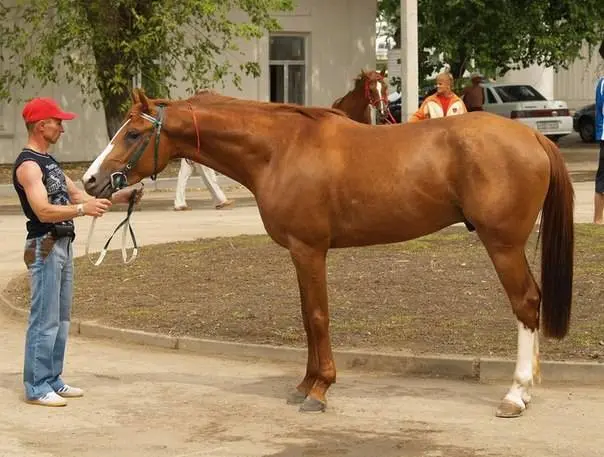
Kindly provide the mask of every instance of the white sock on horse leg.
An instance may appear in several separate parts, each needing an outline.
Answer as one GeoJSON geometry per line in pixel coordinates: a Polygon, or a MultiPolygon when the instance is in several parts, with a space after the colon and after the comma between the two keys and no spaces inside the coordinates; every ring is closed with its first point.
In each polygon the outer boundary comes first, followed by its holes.
{"type": "Polygon", "coordinates": [[[533,383],[533,366],[534,352],[536,349],[535,342],[536,332],[525,327],[521,322],[518,322],[518,346],[516,366],[514,374],[514,378],[512,386],[504,398],[510,401],[524,409],[530,400],[529,388],[533,383]]]}

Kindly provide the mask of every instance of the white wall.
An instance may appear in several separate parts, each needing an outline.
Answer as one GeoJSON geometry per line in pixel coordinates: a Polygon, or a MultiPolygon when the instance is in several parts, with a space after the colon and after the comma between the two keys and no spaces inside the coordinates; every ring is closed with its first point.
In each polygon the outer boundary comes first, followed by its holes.
{"type": "MultiPolygon", "coordinates": [[[[375,68],[375,28],[376,2],[368,0],[298,0],[294,12],[277,15],[284,33],[308,33],[307,88],[307,105],[330,106],[335,99],[344,95],[353,85],[352,81],[362,69],[375,68]]],[[[96,157],[108,141],[103,112],[84,104],[76,88],[63,85],[61,87],[49,86],[41,90],[31,89],[18,95],[22,97],[47,96],[56,98],[64,109],[74,111],[79,115],[76,120],[65,122],[66,133],[52,151],[60,161],[89,161],[96,157]]],[[[268,36],[240,44],[245,56],[234,53],[224,57],[233,59],[234,67],[245,61],[257,59],[263,72],[260,78],[243,77],[240,91],[227,82],[225,89],[216,88],[227,95],[256,100],[269,100],[268,61],[268,36]]],[[[0,124],[5,128],[0,130],[0,163],[12,163],[26,141],[26,134],[21,115],[22,104],[3,105],[0,114],[0,124]]],[[[186,96],[186,86],[182,85],[170,93],[174,99],[186,96]]]]}
{"type": "MultiPolygon", "coordinates": [[[[19,97],[25,99],[40,96],[52,97],[60,104],[63,109],[77,113],[77,118],[70,121],[64,121],[65,132],[58,144],[53,147],[53,153],[59,161],[80,161],[94,159],[107,143],[106,125],[103,111],[97,110],[90,105],[83,102],[79,91],[75,86],[63,85],[59,87],[53,84],[41,89],[37,87],[32,87],[19,93],[19,97]]],[[[21,115],[23,103],[3,104],[0,122],[4,128],[0,132],[0,163],[12,163],[27,140],[27,133],[21,115]]]]}
{"type": "Polygon", "coordinates": [[[561,69],[557,72],[550,68],[545,68],[535,65],[526,69],[511,71],[503,77],[498,79],[498,82],[515,83],[527,83],[535,86],[547,98],[566,101],[570,109],[576,109],[588,104],[594,103],[595,93],[595,84],[599,77],[604,74],[604,60],[594,50],[593,57],[589,58],[587,46],[582,50],[582,57],[576,60],[566,69],[561,69]]]}
{"type": "Polygon", "coordinates": [[[583,59],[578,59],[566,70],[559,71],[554,77],[554,88],[557,98],[567,101],[569,108],[575,109],[595,102],[595,85],[599,77],[604,74],[604,61],[595,50],[590,60],[586,46],[582,52],[583,59]]]}

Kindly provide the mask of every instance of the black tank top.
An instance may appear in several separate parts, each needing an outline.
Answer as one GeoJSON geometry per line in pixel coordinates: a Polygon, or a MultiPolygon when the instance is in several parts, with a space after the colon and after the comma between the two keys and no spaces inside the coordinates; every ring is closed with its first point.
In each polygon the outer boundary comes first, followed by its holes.
{"type": "MultiPolygon", "coordinates": [[[[42,172],[42,181],[47,191],[49,204],[58,205],[66,205],[70,204],[68,191],[64,174],[57,161],[51,156],[47,154],[41,154],[27,148],[25,148],[16,159],[13,169],[13,185],[18,195],[24,213],[28,220],[26,225],[28,234],[27,239],[39,237],[49,232],[55,224],[41,222],[36,215],[30,205],[23,187],[17,180],[16,171],[21,164],[27,161],[32,161],[37,163],[42,172]]],[[[60,224],[73,226],[73,220],[67,220],[60,223],[60,224]]]]}

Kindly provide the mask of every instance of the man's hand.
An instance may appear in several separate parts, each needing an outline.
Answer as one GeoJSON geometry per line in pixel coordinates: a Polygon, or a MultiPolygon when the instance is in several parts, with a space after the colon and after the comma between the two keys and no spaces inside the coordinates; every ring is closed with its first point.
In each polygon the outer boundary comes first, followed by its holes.
{"type": "Polygon", "coordinates": [[[112,202],[117,204],[121,203],[128,204],[132,194],[132,192],[136,192],[135,203],[138,203],[142,197],[143,193],[143,188],[136,189],[132,188],[125,188],[113,193],[111,198],[112,202]]]}
{"type": "Polygon", "coordinates": [[[102,199],[92,198],[83,204],[84,213],[89,216],[100,217],[112,206],[112,202],[106,199],[102,199]]]}

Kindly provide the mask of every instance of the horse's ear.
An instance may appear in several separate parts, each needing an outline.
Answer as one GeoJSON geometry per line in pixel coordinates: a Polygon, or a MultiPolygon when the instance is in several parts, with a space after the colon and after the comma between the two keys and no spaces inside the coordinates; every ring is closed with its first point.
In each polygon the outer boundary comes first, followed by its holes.
{"type": "Polygon", "coordinates": [[[381,72],[380,70],[380,75],[383,77],[387,76],[386,75],[386,69],[384,68],[382,68],[381,72]]]}
{"type": "Polygon", "coordinates": [[[149,101],[147,97],[142,89],[138,89],[139,100],[139,104],[140,102],[142,106],[142,112],[148,112],[149,110],[149,101]]]}
{"type": "Polygon", "coordinates": [[[131,93],[131,99],[133,103],[133,104],[137,104],[140,102],[140,98],[138,88],[134,88],[131,93]]]}

